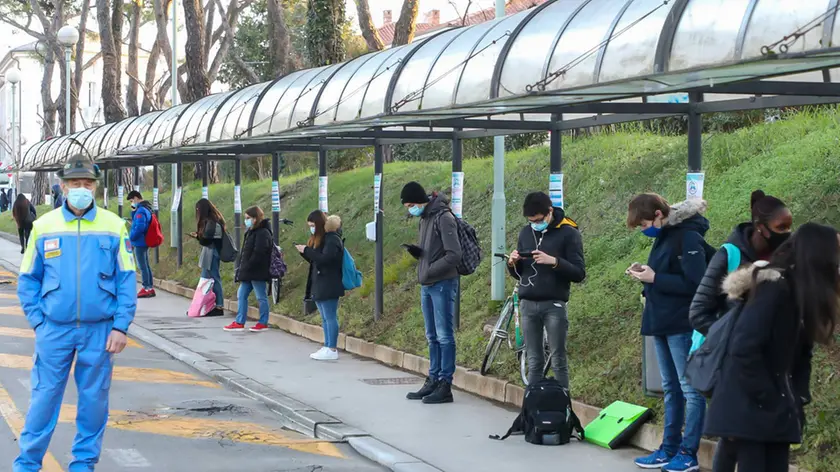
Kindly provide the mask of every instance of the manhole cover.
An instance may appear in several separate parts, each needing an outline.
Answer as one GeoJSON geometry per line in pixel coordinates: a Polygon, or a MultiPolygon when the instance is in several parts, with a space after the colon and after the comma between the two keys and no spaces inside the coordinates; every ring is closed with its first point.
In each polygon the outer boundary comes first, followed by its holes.
{"type": "Polygon", "coordinates": [[[361,379],[360,380],[365,383],[372,385],[404,385],[417,384],[422,383],[423,379],[416,377],[398,377],[396,378],[383,378],[361,379]]]}

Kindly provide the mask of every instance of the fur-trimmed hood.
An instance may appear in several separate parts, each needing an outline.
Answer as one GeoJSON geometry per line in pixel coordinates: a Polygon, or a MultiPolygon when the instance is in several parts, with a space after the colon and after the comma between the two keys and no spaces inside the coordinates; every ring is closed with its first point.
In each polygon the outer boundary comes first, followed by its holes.
{"type": "Polygon", "coordinates": [[[325,225],[325,232],[337,232],[341,227],[342,222],[340,217],[337,215],[331,215],[327,217],[325,225]]]}
{"type": "MultiPolygon", "coordinates": [[[[768,265],[768,261],[756,261],[754,264],[743,267],[726,276],[722,284],[723,293],[726,293],[729,300],[737,300],[745,298],[752,286],[753,280],[753,275],[758,269],[768,265]]],[[[779,280],[784,276],[777,268],[770,268],[758,272],[757,280],[759,283],[764,282],[771,282],[779,280]]]]}
{"type": "Polygon", "coordinates": [[[691,199],[672,205],[665,226],[676,226],[684,222],[697,215],[701,215],[707,210],[707,203],[705,200],[697,199],[691,199]]]}

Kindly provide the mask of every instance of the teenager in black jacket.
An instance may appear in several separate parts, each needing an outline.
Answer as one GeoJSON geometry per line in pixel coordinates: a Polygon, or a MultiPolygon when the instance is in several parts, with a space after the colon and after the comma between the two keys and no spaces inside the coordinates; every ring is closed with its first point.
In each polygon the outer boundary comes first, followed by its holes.
{"type": "Polygon", "coordinates": [[[261,332],[268,329],[269,304],[267,293],[267,284],[270,279],[270,266],[273,249],[273,234],[261,208],[254,206],[246,209],[244,223],[247,229],[241,250],[239,254],[234,279],[240,283],[237,296],[238,306],[238,314],[236,320],[224,328],[227,331],[244,331],[247,318],[249,294],[253,291],[258,301],[260,316],[258,323],[249,330],[253,332],[261,332]]]}
{"type": "Polygon", "coordinates": [[[816,342],[829,343],[832,339],[838,316],[840,289],[840,237],[834,228],[808,222],[775,252],[768,267],[758,270],[752,279],[749,299],[736,321],[728,343],[729,349],[708,410],[705,434],[722,438],[717,448],[714,472],[729,471],[717,464],[722,461],[727,467],[731,457],[737,462],[739,472],[786,472],[788,468],[790,445],[800,443],[802,435],[801,412],[809,397],[810,359],[811,345],[816,342]]]}
{"type": "Polygon", "coordinates": [[[341,219],[336,214],[328,217],[319,209],[310,214],[307,219],[310,235],[307,245],[295,245],[305,260],[310,263],[310,268],[305,297],[314,301],[322,317],[322,325],[324,332],[325,346],[309,356],[315,360],[338,360],[337,341],[339,330],[338,317],[337,313],[339,300],[345,293],[342,277],[342,268],[344,249],[341,231],[341,219]]]}
{"type": "MultiPolygon", "coordinates": [[[[779,198],[766,195],[762,190],[755,190],[751,196],[751,221],[738,225],[726,241],[740,250],[740,265],[747,265],[757,261],[769,261],[772,253],[790,237],[793,220],[791,212],[779,198]]],[[[721,288],[728,271],[728,254],[726,248],[722,248],[712,258],[702,279],[689,309],[689,317],[692,328],[705,335],[713,323],[727,311],[727,302],[721,288]]]]}

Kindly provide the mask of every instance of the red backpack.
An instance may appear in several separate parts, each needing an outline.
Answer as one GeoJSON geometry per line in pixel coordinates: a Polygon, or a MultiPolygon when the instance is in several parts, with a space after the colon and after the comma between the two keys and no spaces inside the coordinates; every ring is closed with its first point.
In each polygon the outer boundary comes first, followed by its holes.
{"type": "Polygon", "coordinates": [[[164,238],[160,224],[157,216],[153,211],[151,214],[151,220],[145,236],[146,247],[153,248],[160,246],[164,242],[164,238]]]}

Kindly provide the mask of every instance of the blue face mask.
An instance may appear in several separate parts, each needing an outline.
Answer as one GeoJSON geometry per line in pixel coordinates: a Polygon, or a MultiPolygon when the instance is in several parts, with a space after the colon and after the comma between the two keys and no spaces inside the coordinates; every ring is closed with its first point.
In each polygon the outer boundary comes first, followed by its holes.
{"type": "Polygon", "coordinates": [[[309,231],[311,235],[314,235],[316,231],[315,227],[309,227],[309,231]]]}
{"type": "Polygon", "coordinates": [[[545,221],[543,221],[539,223],[530,223],[531,226],[533,230],[537,232],[541,232],[546,230],[549,224],[545,221]]]}
{"type": "Polygon", "coordinates": [[[408,211],[412,216],[417,217],[421,216],[423,212],[425,207],[415,206],[411,206],[413,207],[409,207],[408,211]]]}
{"type": "Polygon", "coordinates": [[[643,230],[642,229],[642,234],[651,238],[655,238],[659,236],[661,232],[662,229],[651,225],[651,226],[643,230]]]}
{"type": "Polygon", "coordinates": [[[72,188],[68,190],[67,201],[72,207],[78,210],[84,210],[89,208],[93,202],[94,198],[92,192],[85,188],[72,188]]]}
{"type": "Polygon", "coordinates": [[[245,227],[249,229],[252,227],[253,221],[250,219],[245,219],[244,223],[245,227]]]}

